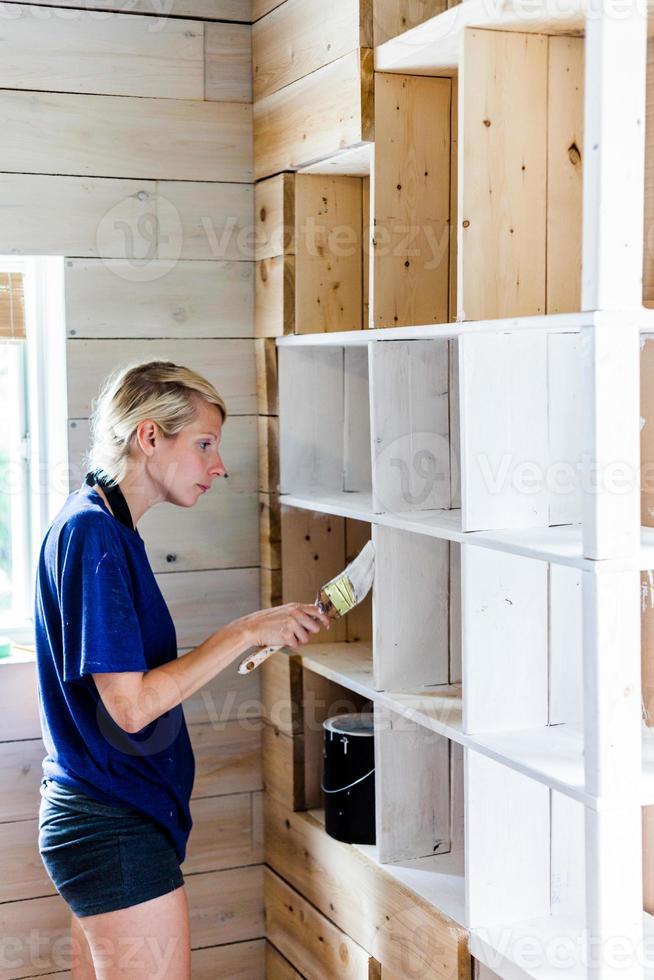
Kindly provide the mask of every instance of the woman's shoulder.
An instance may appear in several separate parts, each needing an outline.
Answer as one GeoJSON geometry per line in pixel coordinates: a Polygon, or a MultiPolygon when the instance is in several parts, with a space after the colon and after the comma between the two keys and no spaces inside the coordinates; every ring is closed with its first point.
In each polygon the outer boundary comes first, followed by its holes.
{"type": "Polygon", "coordinates": [[[63,543],[65,547],[73,546],[86,549],[117,550],[121,548],[121,537],[115,520],[91,494],[85,492],[88,488],[82,487],[70,494],[60,511],[50,526],[47,536],[54,542],[63,543]]]}

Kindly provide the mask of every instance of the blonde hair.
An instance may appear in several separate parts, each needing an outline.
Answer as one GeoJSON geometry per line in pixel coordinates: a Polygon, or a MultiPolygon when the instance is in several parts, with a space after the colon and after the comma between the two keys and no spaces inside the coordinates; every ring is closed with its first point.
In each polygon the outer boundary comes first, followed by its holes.
{"type": "Polygon", "coordinates": [[[169,361],[156,360],[134,364],[114,371],[103,383],[98,398],[94,401],[91,419],[91,447],[85,458],[86,468],[97,472],[112,483],[120,483],[126,476],[130,448],[139,423],[149,418],[156,423],[165,438],[173,437],[197,417],[197,396],[221,411],[223,421],[228,417],[224,401],[209,381],[189,368],[179,366],[169,361]]]}

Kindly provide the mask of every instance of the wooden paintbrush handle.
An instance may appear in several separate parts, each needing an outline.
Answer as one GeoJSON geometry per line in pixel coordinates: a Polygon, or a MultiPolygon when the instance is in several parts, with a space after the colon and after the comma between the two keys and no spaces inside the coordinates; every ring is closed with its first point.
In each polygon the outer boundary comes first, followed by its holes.
{"type": "Polygon", "coordinates": [[[238,674],[247,674],[258,667],[271,655],[283,648],[281,645],[279,646],[272,646],[262,647],[253,654],[243,659],[239,665],[238,670],[238,674]]]}

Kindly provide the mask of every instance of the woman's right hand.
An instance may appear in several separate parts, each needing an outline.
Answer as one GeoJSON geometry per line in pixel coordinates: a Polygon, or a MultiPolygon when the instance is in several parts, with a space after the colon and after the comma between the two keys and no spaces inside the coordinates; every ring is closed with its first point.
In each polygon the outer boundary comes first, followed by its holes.
{"type": "Polygon", "coordinates": [[[257,611],[241,618],[241,622],[253,646],[287,646],[293,648],[309,641],[310,633],[320,632],[321,625],[330,628],[330,620],[326,613],[321,612],[315,604],[305,604],[293,602],[287,604],[257,611]]]}

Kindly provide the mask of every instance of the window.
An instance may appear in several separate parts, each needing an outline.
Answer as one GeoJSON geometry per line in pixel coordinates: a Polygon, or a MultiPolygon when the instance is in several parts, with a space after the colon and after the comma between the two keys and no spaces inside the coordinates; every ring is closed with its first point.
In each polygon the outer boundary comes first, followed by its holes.
{"type": "Polygon", "coordinates": [[[65,343],[63,300],[63,258],[0,256],[0,633],[17,642],[30,642],[33,638],[33,593],[36,564],[43,535],[68,494],[68,464],[66,446],[66,402],[65,343]]]}

